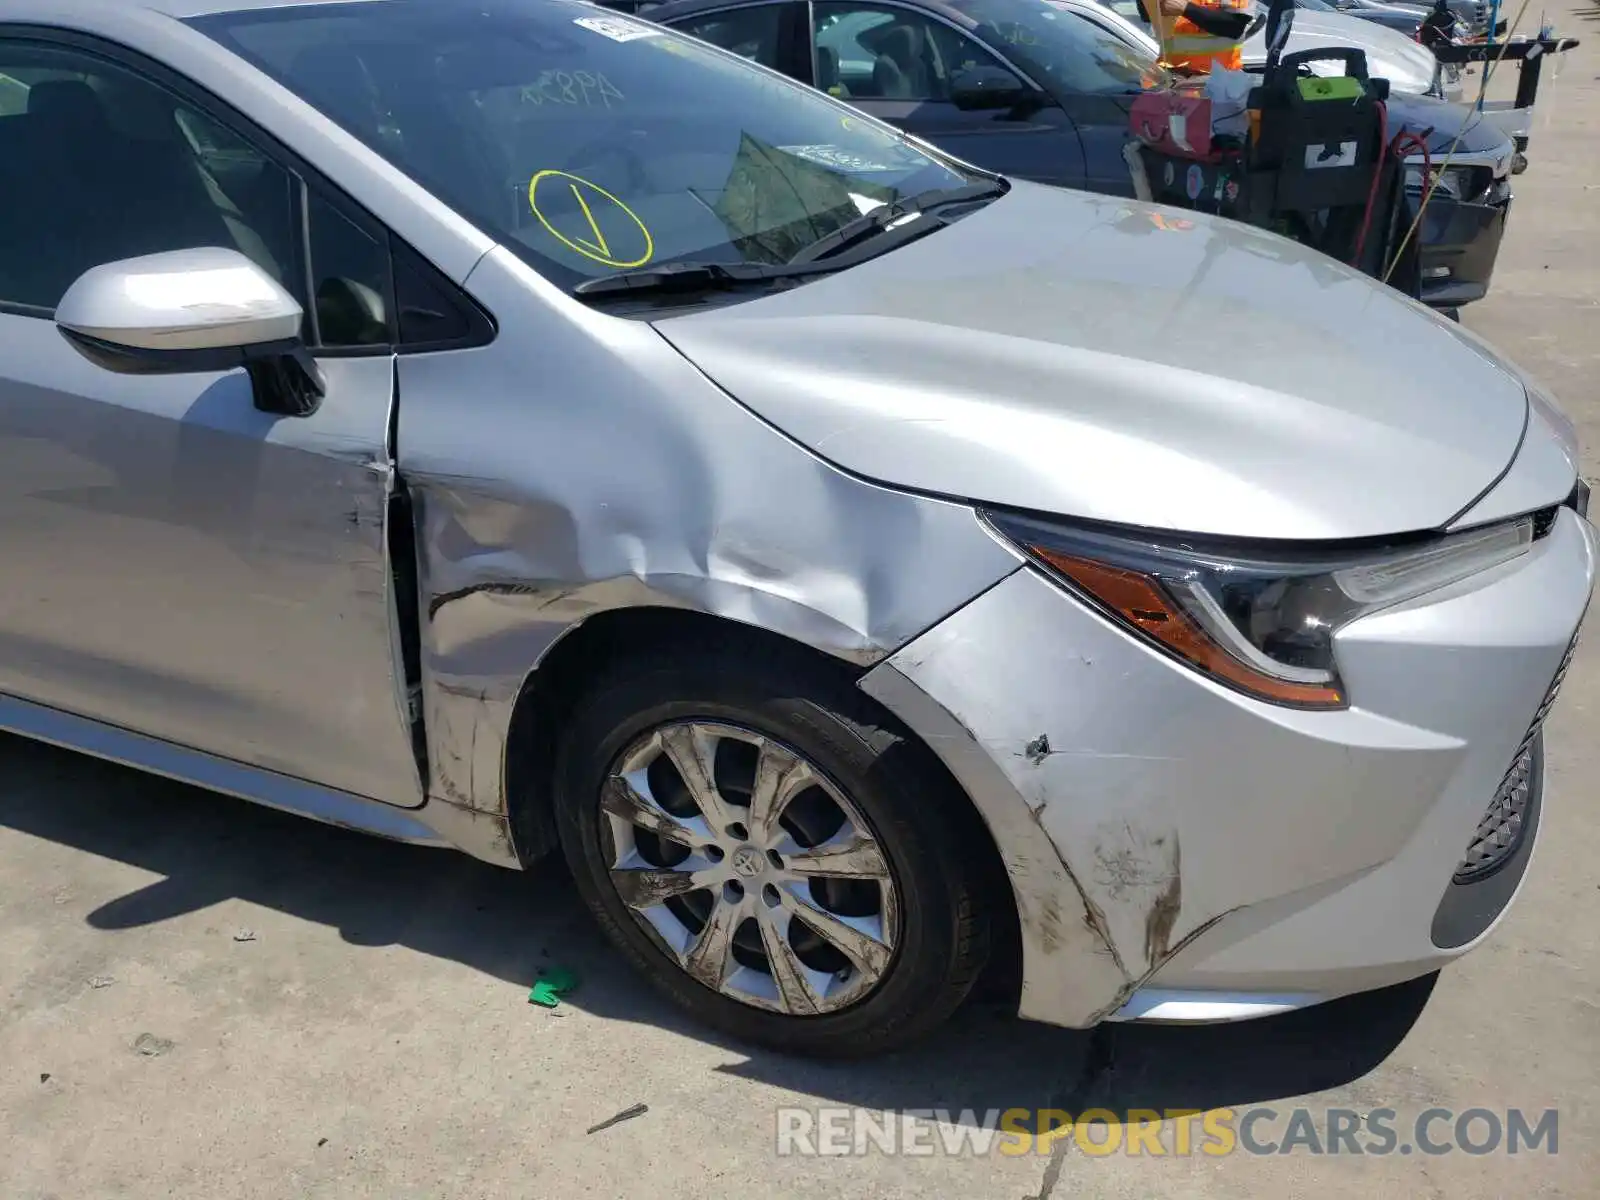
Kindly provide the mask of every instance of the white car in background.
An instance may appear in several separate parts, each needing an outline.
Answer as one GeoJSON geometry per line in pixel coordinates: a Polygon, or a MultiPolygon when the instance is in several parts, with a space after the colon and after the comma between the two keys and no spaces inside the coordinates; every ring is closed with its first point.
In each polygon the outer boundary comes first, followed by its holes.
{"type": "MultiPolygon", "coordinates": [[[[1412,94],[1431,95],[1453,101],[1461,99],[1462,87],[1459,78],[1445,83],[1431,50],[1395,31],[1344,13],[1295,9],[1286,54],[1319,48],[1358,48],[1365,54],[1370,75],[1388,80],[1393,90],[1412,94]]],[[[1151,46],[1157,45],[1149,30],[1149,25],[1140,17],[1138,0],[1097,0],[1098,4],[1130,27],[1151,46]]],[[[1266,7],[1258,4],[1258,17],[1243,47],[1245,69],[1259,69],[1265,64],[1267,49],[1265,37],[1266,7]]],[[[1330,74],[1343,73],[1343,65],[1331,60],[1324,69],[1330,74]]]]}

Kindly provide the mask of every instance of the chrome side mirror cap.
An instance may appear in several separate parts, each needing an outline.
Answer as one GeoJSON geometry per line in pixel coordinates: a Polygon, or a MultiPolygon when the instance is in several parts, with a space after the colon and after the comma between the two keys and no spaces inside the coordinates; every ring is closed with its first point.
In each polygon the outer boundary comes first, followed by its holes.
{"type": "Polygon", "coordinates": [[[257,265],[237,251],[220,248],[199,248],[161,253],[103,264],[88,270],[72,284],[56,308],[57,329],[85,357],[104,369],[127,374],[172,374],[245,369],[251,376],[257,408],[280,415],[307,416],[316,411],[326,390],[322,376],[301,338],[303,310],[296,300],[257,265]]]}

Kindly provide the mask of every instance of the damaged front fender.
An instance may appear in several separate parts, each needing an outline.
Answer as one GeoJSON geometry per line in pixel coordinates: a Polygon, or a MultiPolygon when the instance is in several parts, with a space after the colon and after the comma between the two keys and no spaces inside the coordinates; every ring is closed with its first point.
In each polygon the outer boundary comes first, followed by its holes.
{"type": "Polygon", "coordinates": [[[648,324],[590,309],[554,289],[506,251],[493,251],[471,273],[470,289],[508,332],[479,349],[401,357],[398,461],[415,513],[420,588],[422,689],[432,795],[491,812],[504,812],[508,730],[518,695],[551,647],[595,615],[630,609],[684,609],[760,628],[861,667],[876,662],[1018,567],[1017,558],[986,532],[970,507],[869,485],[812,456],[719,389],[648,324]]]}

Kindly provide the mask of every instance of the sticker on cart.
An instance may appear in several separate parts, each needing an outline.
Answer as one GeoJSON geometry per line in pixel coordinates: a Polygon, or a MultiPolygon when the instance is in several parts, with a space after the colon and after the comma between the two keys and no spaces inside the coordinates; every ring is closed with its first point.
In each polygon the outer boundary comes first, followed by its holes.
{"type": "Polygon", "coordinates": [[[574,18],[574,24],[621,43],[642,38],[659,36],[661,30],[617,16],[603,15],[574,18]]]}
{"type": "Polygon", "coordinates": [[[1204,174],[1202,168],[1197,162],[1189,165],[1186,177],[1186,194],[1191,201],[1198,199],[1204,186],[1204,174]]]}
{"type": "Polygon", "coordinates": [[[1165,187],[1169,189],[1174,185],[1175,179],[1175,166],[1170,160],[1164,164],[1163,175],[1163,183],[1165,187]]]}
{"type": "Polygon", "coordinates": [[[1353,140],[1348,141],[1310,144],[1305,147],[1305,170],[1355,166],[1357,159],[1357,142],[1353,140]]]}

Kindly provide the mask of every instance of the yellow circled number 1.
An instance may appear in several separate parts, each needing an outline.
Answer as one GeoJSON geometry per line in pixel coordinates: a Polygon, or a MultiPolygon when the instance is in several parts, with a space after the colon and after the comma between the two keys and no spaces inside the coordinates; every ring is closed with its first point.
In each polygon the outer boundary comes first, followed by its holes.
{"type": "Polygon", "coordinates": [[[643,220],[623,200],[583,177],[559,170],[547,169],[538,172],[531,177],[528,191],[530,208],[540,223],[551,236],[578,254],[608,266],[625,269],[642,266],[654,256],[653,238],[643,220]],[[568,224],[586,226],[585,235],[569,229],[564,234],[542,210],[539,201],[539,190],[542,185],[558,186],[551,181],[563,181],[576,204],[580,219],[568,224]],[[613,209],[621,213],[627,220],[630,236],[618,241],[619,230],[613,225],[612,236],[608,238],[596,213],[605,213],[613,209]]]}

